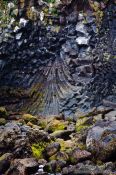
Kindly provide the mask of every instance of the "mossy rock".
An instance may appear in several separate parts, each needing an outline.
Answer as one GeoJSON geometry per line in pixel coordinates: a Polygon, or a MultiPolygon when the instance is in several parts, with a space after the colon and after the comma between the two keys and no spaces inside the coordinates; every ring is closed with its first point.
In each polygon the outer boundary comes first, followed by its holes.
{"type": "Polygon", "coordinates": [[[33,124],[37,124],[38,120],[37,117],[33,116],[30,114],[24,114],[22,117],[22,118],[26,123],[31,122],[33,124]]]}
{"type": "Polygon", "coordinates": [[[66,140],[60,139],[56,139],[57,142],[60,143],[61,149],[61,151],[66,151],[72,149],[73,146],[74,148],[74,143],[70,140],[64,141],[66,140]]]}
{"type": "Polygon", "coordinates": [[[6,119],[2,118],[0,118],[0,126],[3,125],[5,125],[7,123],[6,119]]]}
{"type": "Polygon", "coordinates": [[[48,145],[50,144],[47,142],[40,142],[36,144],[33,144],[31,147],[33,156],[38,159],[43,159],[43,153],[45,149],[47,146],[48,145]]]}
{"type": "Polygon", "coordinates": [[[43,129],[45,129],[47,126],[47,119],[38,119],[38,121],[37,125],[41,127],[43,129]]]}
{"type": "Polygon", "coordinates": [[[77,144],[77,145],[79,149],[84,150],[86,149],[86,144],[80,143],[77,144]]]}
{"type": "Polygon", "coordinates": [[[48,124],[47,129],[49,132],[52,132],[60,130],[64,130],[67,126],[68,122],[65,122],[61,120],[60,121],[56,119],[54,119],[48,124]]]}
{"type": "Polygon", "coordinates": [[[0,173],[1,175],[4,174],[5,174],[5,173],[8,169],[10,166],[11,158],[12,160],[13,156],[11,153],[7,153],[3,154],[0,158],[0,173]]]}
{"type": "Polygon", "coordinates": [[[8,113],[5,108],[6,107],[0,107],[0,118],[4,118],[7,119],[8,115],[8,113]]]}
{"type": "Polygon", "coordinates": [[[76,131],[80,133],[82,131],[89,128],[93,123],[93,119],[88,117],[79,117],[81,118],[77,119],[76,126],[76,131]]]}
{"type": "Polygon", "coordinates": [[[66,152],[60,151],[59,152],[49,158],[49,160],[60,160],[68,162],[69,158],[68,154],[66,152]]]}

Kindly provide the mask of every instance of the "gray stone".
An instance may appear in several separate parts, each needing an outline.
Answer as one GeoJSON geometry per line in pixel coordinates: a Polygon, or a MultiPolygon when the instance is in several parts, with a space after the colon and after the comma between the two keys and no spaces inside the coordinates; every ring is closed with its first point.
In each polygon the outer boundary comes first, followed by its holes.
{"type": "Polygon", "coordinates": [[[78,22],[80,23],[77,23],[76,27],[76,31],[81,33],[85,35],[86,36],[88,36],[88,34],[87,30],[85,26],[82,22],[78,22]]]}
{"type": "Polygon", "coordinates": [[[60,149],[60,147],[61,147],[59,143],[55,142],[51,144],[45,148],[44,153],[45,157],[50,157],[57,153],[60,149]]]}
{"type": "Polygon", "coordinates": [[[95,157],[103,161],[109,160],[113,160],[116,153],[116,121],[99,121],[88,131],[87,140],[86,138],[86,143],[87,149],[91,152],[92,152],[97,156],[95,157]]]}
{"type": "Polygon", "coordinates": [[[89,41],[90,37],[83,37],[85,36],[81,37],[81,36],[77,38],[76,41],[78,45],[88,45],[89,43],[89,41]]]}
{"type": "Polygon", "coordinates": [[[105,115],[105,120],[114,121],[116,120],[116,111],[112,111],[106,114],[105,115]]]}

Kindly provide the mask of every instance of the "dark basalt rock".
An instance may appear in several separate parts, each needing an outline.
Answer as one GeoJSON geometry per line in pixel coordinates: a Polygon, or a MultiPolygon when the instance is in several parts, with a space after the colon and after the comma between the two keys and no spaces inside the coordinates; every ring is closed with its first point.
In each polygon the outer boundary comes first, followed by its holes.
{"type": "Polygon", "coordinates": [[[55,144],[55,142],[51,144],[45,148],[44,153],[45,157],[50,157],[57,153],[60,149],[60,144],[56,142],[55,144]]]}
{"type": "Polygon", "coordinates": [[[116,121],[99,121],[96,125],[91,128],[93,129],[90,129],[87,136],[86,143],[88,150],[92,152],[98,159],[103,161],[114,160],[114,156],[116,152],[116,133],[115,135],[116,129],[116,121]]]}
{"type": "Polygon", "coordinates": [[[115,55],[115,12],[116,8],[112,2],[105,10],[105,14],[103,22],[98,34],[96,34],[96,25],[94,21],[94,17],[88,12],[86,21],[84,16],[77,18],[76,13],[72,18],[71,14],[67,19],[68,23],[63,26],[59,26],[60,28],[59,32],[54,31],[56,26],[45,26],[37,22],[33,23],[29,21],[25,25],[21,26],[18,30],[6,29],[0,34],[0,71],[1,69],[0,78],[0,86],[4,88],[4,86],[15,88],[14,90],[18,87],[26,91],[26,96],[16,97],[15,100],[12,96],[3,98],[0,94],[0,105],[7,105],[7,107],[26,110],[32,113],[48,115],[51,114],[64,113],[64,115],[73,115],[77,109],[88,110],[92,107],[101,104],[103,99],[110,95],[115,95],[116,73],[116,64],[114,59],[112,59],[115,55]],[[83,24],[84,19],[87,23],[83,24]],[[109,62],[105,60],[109,58],[109,62]]]}

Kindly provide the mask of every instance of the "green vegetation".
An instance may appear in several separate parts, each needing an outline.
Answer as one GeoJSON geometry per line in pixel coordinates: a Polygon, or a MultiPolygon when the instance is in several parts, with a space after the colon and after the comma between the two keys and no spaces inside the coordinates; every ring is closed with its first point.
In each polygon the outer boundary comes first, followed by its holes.
{"type": "Polygon", "coordinates": [[[52,132],[60,130],[64,130],[67,125],[67,122],[63,122],[55,119],[49,123],[48,125],[48,129],[51,133],[52,132]]]}
{"type": "Polygon", "coordinates": [[[86,117],[82,117],[84,118],[80,117],[77,121],[76,126],[76,131],[80,133],[82,131],[90,127],[91,125],[90,118],[86,117]]]}
{"type": "Polygon", "coordinates": [[[0,107],[0,119],[2,117],[3,118],[7,118],[8,117],[8,113],[5,108],[6,107],[0,107]]]}
{"type": "Polygon", "coordinates": [[[5,125],[7,123],[6,119],[2,118],[0,118],[0,126],[3,125],[5,125]]]}
{"type": "Polygon", "coordinates": [[[24,114],[22,117],[22,118],[26,123],[31,122],[34,124],[37,124],[37,120],[38,121],[36,117],[31,115],[32,114],[24,114]]]}
{"type": "Polygon", "coordinates": [[[40,142],[36,144],[33,144],[31,148],[32,150],[33,156],[38,159],[42,159],[43,157],[43,152],[45,148],[46,148],[49,143],[45,142],[40,142]]]}

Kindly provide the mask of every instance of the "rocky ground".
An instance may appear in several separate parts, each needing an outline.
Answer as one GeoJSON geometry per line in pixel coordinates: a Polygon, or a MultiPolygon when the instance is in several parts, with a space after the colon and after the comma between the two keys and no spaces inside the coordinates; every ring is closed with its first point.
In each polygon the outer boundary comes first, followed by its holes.
{"type": "Polygon", "coordinates": [[[66,120],[63,115],[55,116],[49,116],[49,118],[45,118],[42,116],[33,116],[29,114],[6,111],[6,108],[0,107],[0,161],[0,174],[9,175],[48,175],[52,174],[63,175],[76,175],[80,174],[95,175],[101,174],[106,175],[111,175],[116,174],[115,153],[116,155],[116,109],[106,108],[102,106],[97,107],[99,108],[95,108],[89,113],[77,113],[77,118],[71,119],[67,117],[66,120]]]}

